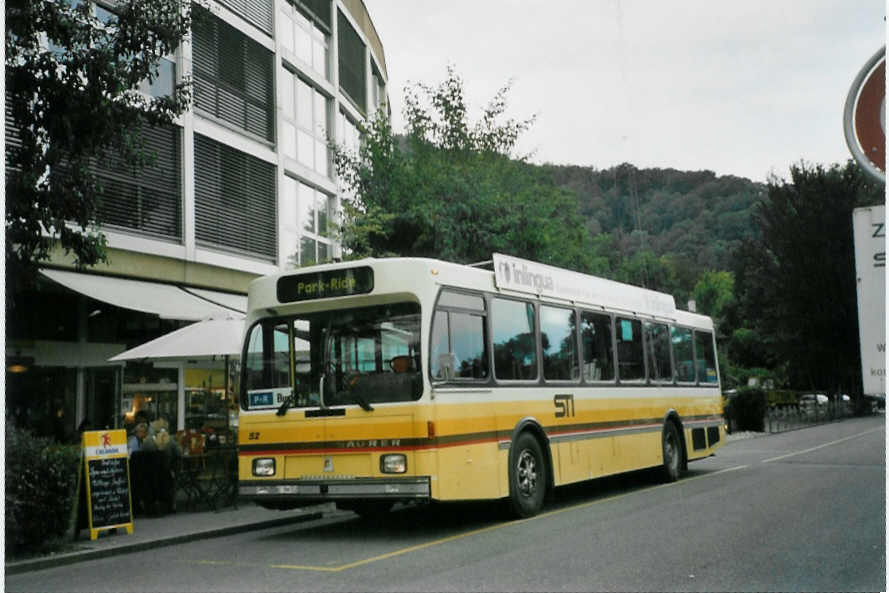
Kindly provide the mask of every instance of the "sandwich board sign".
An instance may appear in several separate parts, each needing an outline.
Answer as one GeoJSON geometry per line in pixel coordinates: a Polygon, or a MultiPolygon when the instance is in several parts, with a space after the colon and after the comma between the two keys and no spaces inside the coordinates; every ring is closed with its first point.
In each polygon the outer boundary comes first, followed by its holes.
{"type": "Polygon", "coordinates": [[[100,531],[124,527],[129,535],[133,533],[133,522],[130,489],[126,430],[112,430],[84,431],[82,440],[84,457],[86,484],[86,501],[91,541],[97,539],[100,531]]]}

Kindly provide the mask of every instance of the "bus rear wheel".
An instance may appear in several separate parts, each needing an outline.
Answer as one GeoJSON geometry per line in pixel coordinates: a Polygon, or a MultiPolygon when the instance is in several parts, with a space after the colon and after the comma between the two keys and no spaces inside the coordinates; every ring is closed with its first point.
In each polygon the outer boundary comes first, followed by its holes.
{"type": "Polygon", "coordinates": [[[683,460],[681,441],[678,430],[673,422],[668,420],[665,424],[662,432],[663,474],[665,481],[670,482],[676,482],[680,477],[683,460]]]}
{"type": "Polygon", "coordinates": [[[509,509],[513,516],[521,518],[529,517],[537,514],[542,508],[548,483],[547,468],[539,442],[530,434],[526,432],[519,435],[513,445],[510,457],[509,476],[509,509]]]}

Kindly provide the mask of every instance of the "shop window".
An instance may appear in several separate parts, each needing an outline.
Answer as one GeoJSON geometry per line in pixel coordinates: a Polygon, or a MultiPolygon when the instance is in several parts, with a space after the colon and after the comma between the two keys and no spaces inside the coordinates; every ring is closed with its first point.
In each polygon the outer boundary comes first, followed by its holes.
{"type": "Polygon", "coordinates": [[[76,382],[77,372],[75,368],[30,366],[21,373],[6,372],[6,418],[17,426],[31,430],[38,436],[49,437],[61,443],[75,443],[80,438],[76,431],[75,409],[76,403],[76,382]]]}
{"type": "Polygon", "coordinates": [[[163,419],[171,431],[178,426],[178,368],[155,368],[151,366],[134,364],[125,366],[121,410],[123,414],[124,426],[131,432],[138,415],[145,415],[150,422],[163,419]]]}
{"type": "Polygon", "coordinates": [[[216,441],[223,445],[232,444],[228,442],[229,436],[233,434],[233,426],[236,422],[236,410],[232,377],[233,372],[232,368],[226,369],[225,361],[219,361],[213,366],[185,368],[185,419],[184,426],[186,430],[196,430],[206,434],[209,441],[216,441]]]}

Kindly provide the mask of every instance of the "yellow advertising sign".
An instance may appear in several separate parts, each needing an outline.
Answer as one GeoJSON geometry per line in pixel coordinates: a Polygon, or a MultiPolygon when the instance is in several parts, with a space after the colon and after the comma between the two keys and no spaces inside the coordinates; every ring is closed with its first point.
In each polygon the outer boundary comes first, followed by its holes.
{"type": "Polygon", "coordinates": [[[85,468],[87,501],[90,535],[91,540],[97,539],[99,531],[125,527],[128,534],[133,534],[133,524],[129,477],[126,430],[121,430],[84,431],[82,440],[85,468]]]}

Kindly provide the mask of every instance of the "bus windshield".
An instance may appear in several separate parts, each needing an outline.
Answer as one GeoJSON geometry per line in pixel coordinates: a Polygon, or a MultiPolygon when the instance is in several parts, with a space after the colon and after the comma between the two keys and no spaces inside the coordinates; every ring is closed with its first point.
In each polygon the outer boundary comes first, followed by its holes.
{"type": "Polygon", "coordinates": [[[328,311],[263,320],[252,327],[248,335],[245,361],[246,399],[243,403],[247,408],[268,407],[282,404],[282,398],[289,397],[289,405],[295,407],[335,406],[356,404],[367,410],[372,409],[369,404],[417,400],[423,391],[420,370],[420,306],[415,303],[398,303],[378,306],[328,311]]]}

